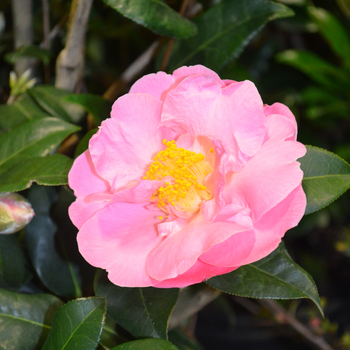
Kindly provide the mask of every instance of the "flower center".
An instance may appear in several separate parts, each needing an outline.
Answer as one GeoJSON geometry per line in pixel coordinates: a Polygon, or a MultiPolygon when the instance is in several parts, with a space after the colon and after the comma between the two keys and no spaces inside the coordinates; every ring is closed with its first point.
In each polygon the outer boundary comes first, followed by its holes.
{"type": "Polygon", "coordinates": [[[155,156],[153,161],[150,165],[149,169],[143,179],[154,180],[162,180],[168,177],[165,186],[161,186],[152,196],[152,200],[156,200],[159,208],[167,212],[167,204],[174,206],[177,210],[185,211],[189,213],[194,213],[198,210],[202,200],[209,200],[213,196],[204,184],[204,180],[207,175],[213,171],[209,163],[205,160],[205,156],[200,153],[196,153],[176,146],[175,141],[167,141],[165,138],[162,143],[166,145],[166,148],[155,156]]]}

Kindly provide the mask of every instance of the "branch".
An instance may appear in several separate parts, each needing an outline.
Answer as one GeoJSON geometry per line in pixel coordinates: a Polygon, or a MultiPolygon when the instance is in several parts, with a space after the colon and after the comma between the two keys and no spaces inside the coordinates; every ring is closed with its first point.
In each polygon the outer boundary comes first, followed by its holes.
{"type": "MultiPolygon", "coordinates": [[[[14,46],[16,50],[26,45],[31,45],[33,42],[33,27],[32,0],[12,0],[12,13],[14,32],[14,46]]],[[[22,75],[24,72],[32,67],[35,61],[31,58],[21,57],[16,62],[14,66],[15,71],[18,77],[22,75]]]]}
{"type": "Polygon", "coordinates": [[[65,48],[59,54],[56,64],[56,82],[55,87],[63,89],[73,91],[80,77],[84,64],[84,41],[87,23],[93,0],[73,0],[70,13],[67,39],[65,48]]]}

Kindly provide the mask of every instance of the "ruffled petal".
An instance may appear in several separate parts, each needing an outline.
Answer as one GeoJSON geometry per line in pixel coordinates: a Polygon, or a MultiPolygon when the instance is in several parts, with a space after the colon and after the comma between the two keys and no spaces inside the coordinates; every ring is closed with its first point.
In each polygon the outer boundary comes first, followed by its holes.
{"type": "Polygon", "coordinates": [[[223,86],[225,86],[225,84],[220,78],[217,73],[206,67],[201,65],[196,65],[192,66],[184,66],[177,69],[173,72],[173,75],[176,80],[180,82],[182,79],[188,76],[193,75],[208,75],[212,77],[217,83],[223,86]]]}
{"type": "Polygon", "coordinates": [[[165,280],[155,285],[155,287],[160,288],[182,288],[196,283],[200,283],[214,276],[228,273],[236,269],[231,267],[223,267],[213,266],[202,262],[202,261],[198,260],[191,268],[184,273],[172,279],[165,280]]]}
{"type": "Polygon", "coordinates": [[[295,127],[295,123],[285,116],[273,114],[267,117],[266,119],[267,131],[265,137],[264,143],[270,142],[275,143],[281,141],[295,141],[296,139],[297,131],[295,127]]]}
{"type": "Polygon", "coordinates": [[[242,232],[232,236],[225,241],[212,247],[211,249],[200,256],[200,260],[206,263],[224,267],[237,266],[245,265],[257,261],[271,253],[279,244],[286,231],[297,225],[301,219],[304,213],[306,205],[306,198],[301,186],[299,186],[294,190],[280,203],[263,216],[260,221],[254,224],[254,230],[247,232],[242,232]]]}
{"type": "Polygon", "coordinates": [[[266,117],[275,114],[284,116],[290,120],[294,126],[294,129],[297,130],[297,125],[295,117],[288,107],[283,104],[279,103],[274,103],[273,105],[269,106],[270,105],[265,105],[264,108],[264,113],[266,117]]]}
{"type": "Polygon", "coordinates": [[[261,217],[288,196],[301,182],[303,174],[300,168],[300,163],[295,161],[298,158],[302,157],[306,151],[305,146],[300,143],[293,141],[284,141],[273,143],[266,143],[253,158],[250,159],[241,171],[232,175],[224,191],[224,196],[226,203],[237,203],[244,207],[248,206],[251,210],[253,223],[259,221],[261,217]]]}
{"type": "Polygon", "coordinates": [[[152,280],[147,273],[145,267],[147,255],[162,240],[157,231],[157,225],[160,221],[158,217],[161,212],[147,210],[141,204],[134,204],[117,202],[109,205],[99,211],[82,225],[77,237],[79,250],[82,255],[91,265],[108,270],[108,278],[116,285],[128,287],[140,287],[151,286],[158,282],[152,280]]]}
{"type": "Polygon", "coordinates": [[[173,139],[175,135],[171,130],[168,130],[160,125],[160,116],[162,104],[159,100],[152,96],[147,94],[129,94],[121,97],[114,103],[111,114],[112,118],[104,121],[98,133],[92,137],[89,144],[89,148],[96,171],[100,176],[109,181],[113,192],[121,189],[127,185],[130,181],[138,180],[145,174],[147,166],[151,163],[152,157],[164,147],[162,141],[164,138],[173,139]]]}
{"type": "Polygon", "coordinates": [[[132,85],[130,89],[130,93],[147,93],[151,95],[160,100],[164,101],[165,97],[169,90],[176,80],[172,75],[167,74],[163,72],[154,73],[150,74],[144,76],[138,80],[132,85]]]}
{"type": "Polygon", "coordinates": [[[174,234],[170,234],[156,247],[151,251],[147,259],[147,271],[151,277],[159,281],[176,277],[184,273],[194,265],[201,254],[209,249],[214,245],[224,241],[238,232],[250,230],[252,225],[247,225],[246,222],[221,222],[211,223],[199,217],[190,222],[179,231],[174,234]]]}
{"type": "Polygon", "coordinates": [[[68,179],[70,188],[74,190],[75,197],[83,197],[93,193],[108,192],[110,191],[109,183],[97,174],[89,152],[88,150],[83,153],[75,160],[73,165],[68,175],[68,179]]]}

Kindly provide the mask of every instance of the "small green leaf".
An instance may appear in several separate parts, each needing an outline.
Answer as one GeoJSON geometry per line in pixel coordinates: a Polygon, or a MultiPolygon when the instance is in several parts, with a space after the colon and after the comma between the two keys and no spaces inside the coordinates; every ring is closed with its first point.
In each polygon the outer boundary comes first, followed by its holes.
{"type": "Polygon", "coordinates": [[[32,98],[36,101],[37,104],[41,107],[49,114],[54,117],[62,119],[68,122],[72,122],[72,118],[65,108],[61,100],[64,97],[70,93],[67,91],[57,89],[51,86],[40,85],[35,87],[32,89],[28,90],[28,92],[32,98]]]}
{"type": "Polygon", "coordinates": [[[188,38],[196,34],[196,26],[190,21],[181,16],[181,15],[172,9],[161,0],[104,0],[108,5],[126,17],[158,34],[178,38],[188,38]]]}
{"type": "Polygon", "coordinates": [[[328,42],[335,53],[349,66],[350,64],[350,44],[349,35],[339,20],[332,14],[324,9],[320,8],[313,7],[309,7],[308,12],[311,18],[317,25],[321,34],[328,42]]]}
{"type": "Polygon", "coordinates": [[[95,350],[99,341],[103,326],[106,309],[106,303],[105,299],[92,297],[74,300],[62,306],[56,314],[54,318],[50,332],[42,349],[43,350],[95,350]]]}
{"type": "Polygon", "coordinates": [[[211,8],[202,15],[194,19],[194,23],[198,26],[198,34],[190,39],[180,41],[174,49],[174,53],[169,63],[170,71],[183,65],[202,64],[216,71],[221,69],[239,55],[252,38],[261,30],[266,23],[275,19],[293,15],[293,11],[284,5],[265,0],[223,0],[211,8]]]}
{"type": "Polygon", "coordinates": [[[90,138],[99,130],[96,128],[87,132],[81,140],[76,148],[74,155],[74,158],[76,158],[81,154],[87,150],[89,145],[90,138]]]}
{"type": "Polygon", "coordinates": [[[61,99],[64,101],[77,104],[84,108],[84,110],[92,115],[96,126],[100,125],[102,121],[109,117],[111,111],[112,103],[106,100],[100,96],[91,94],[72,94],[65,97],[61,99]]]}
{"type": "Polygon", "coordinates": [[[38,184],[50,186],[64,185],[68,183],[68,173],[73,163],[73,160],[61,154],[56,154],[51,156],[27,159],[16,164],[4,173],[0,175],[0,192],[14,192],[23,190],[30,187],[34,181],[38,184]]]}
{"type": "Polygon", "coordinates": [[[143,340],[138,340],[122,344],[118,346],[111,349],[109,350],[179,350],[178,348],[171,343],[165,340],[161,339],[141,339],[143,340]]]}
{"type": "Polygon", "coordinates": [[[6,235],[2,234],[0,237],[0,287],[15,291],[21,287],[25,281],[30,275],[26,267],[27,263],[26,259],[20,247],[17,242],[17,238],[15,234],[6,235]]]}
{"type": "Polygon", "coordinates": [[[336,92],[339,94],[344,95],[344,88],[347,92],[350,88],[349,77],[345,71],[329,63],[311,52],[306,51],[288,50],[277,55],[277,60],[282,63],[287,64],[299,70],[309,77],[309,78],[323,86],[328,90],[336,92]]]}
{"type": "Polygon", "coordinates": [[[81,296],[82,281],[79,274],[80,270],[76,260],[72,261],[67,253],[67,246],[78,253],[75,235],[68,231],[70,237],[63,239],[62,233],[50,217],[51,208],[56,196],[56,192],[52,187],[32,186],[29,191],[28,198],[36,214],[30,223],[25,227],[25,238],[28,251],[29,257],[35,270],[43,284],[51,291],[57,295],[64,297],[76,297],[81,296]]]}
{"type": "Polygon", "coordinates": [[[282,243],[276,250],[266,257],[254,263],[243,266],[230,273],[209,279],[206,283],[215,288],[219,289],[220,291],[239,296],[264,299],[290,299],[309,298],[314,302],[323,316],[323,311],[320,302],[316,286],[311,276],[291,259],[282,243]]]}
{"type": "Polygon", "coordinates": [[[24,123],[8,132],[0,135],[0,173],[4,173],[8,169],[15,164],[30,158],[47,156],[70,134],[79,130],[79,128],[60,119],[48,117],[49,118],[40,118],[24,123]]]}
{"type": "Polygon", "coordinates": [[[6,54],[4,58],[8,63],[12,64],[16,63],[19,58],[24,57],[31,57],[39,59],[46,65],[49,63],[50,59],[50,53],[46,50],[40,48],[40,47],[33,45],[27,45],[22,47],[17,51],[6,54]]]}
{"type": "Polygon", "coordinates": [[[50,329],[54,315],[62,304],[60,300],[53,295],[43,294],[29,295],[10,292],[4,290],[0,290],[0,348],[6,350],[39,350],[41,347],[50,329]]]}
{"type": "Polygon", "coordinates": [[[304,175],[302,185],[307,197],[307,206],[305,214],[311,213],[321,209],[330,204],[346,191],[350,188],[350,165],[338,156],[330,152],[323,149],[311,146],[307,146],[307,153],[303,158],[299,159],[304,175]]]}
{"type": "Polygon", "coordinates": [[[167,338],[167,326],[170,315],[178,297],[179,289],[160,289],[148,287],[149,288],[130,288],[120,287],[113,284],[107,279],[107,275],[104,271],[99,270],[96,275],[94,284],[95,294],[106,299],[108,304],[108,315],[121,326],[136,337],[142,337],[167,338]]]}

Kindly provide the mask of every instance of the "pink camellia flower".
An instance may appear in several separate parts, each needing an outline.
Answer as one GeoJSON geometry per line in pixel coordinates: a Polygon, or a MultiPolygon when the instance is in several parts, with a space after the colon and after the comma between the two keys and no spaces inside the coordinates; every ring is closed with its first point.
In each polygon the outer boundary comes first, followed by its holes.
{"type": "Polygon", "coordinates": [[[99,130],[90,140],[89,149],[77,158],[69,174],[69,183],[77,198],[69,210],[70,217],[79,230],[77,238],[80,252],[90,264],[107,270],[110,281],[119,286],[136,287],[154,286],[163,288],[182,287],[203,281],[213,276],[227,273],[266,256],[276,248],[287,230],[297,225],[305,211],[306,199],[301,184],[303,174],[296,160],[306,153],[305,147],[296,141],[297,127],[294,116],[286,106],[276,103],[271,106],[264,105],[254,84],[250,81],[238,82],[220,79],[216,73],[202,66],[180,67],[171,75],[161,72],[144,76],[133,85],[129,93],[121,97],[114,103],[110,119],[104,121],[99,130]]]}

